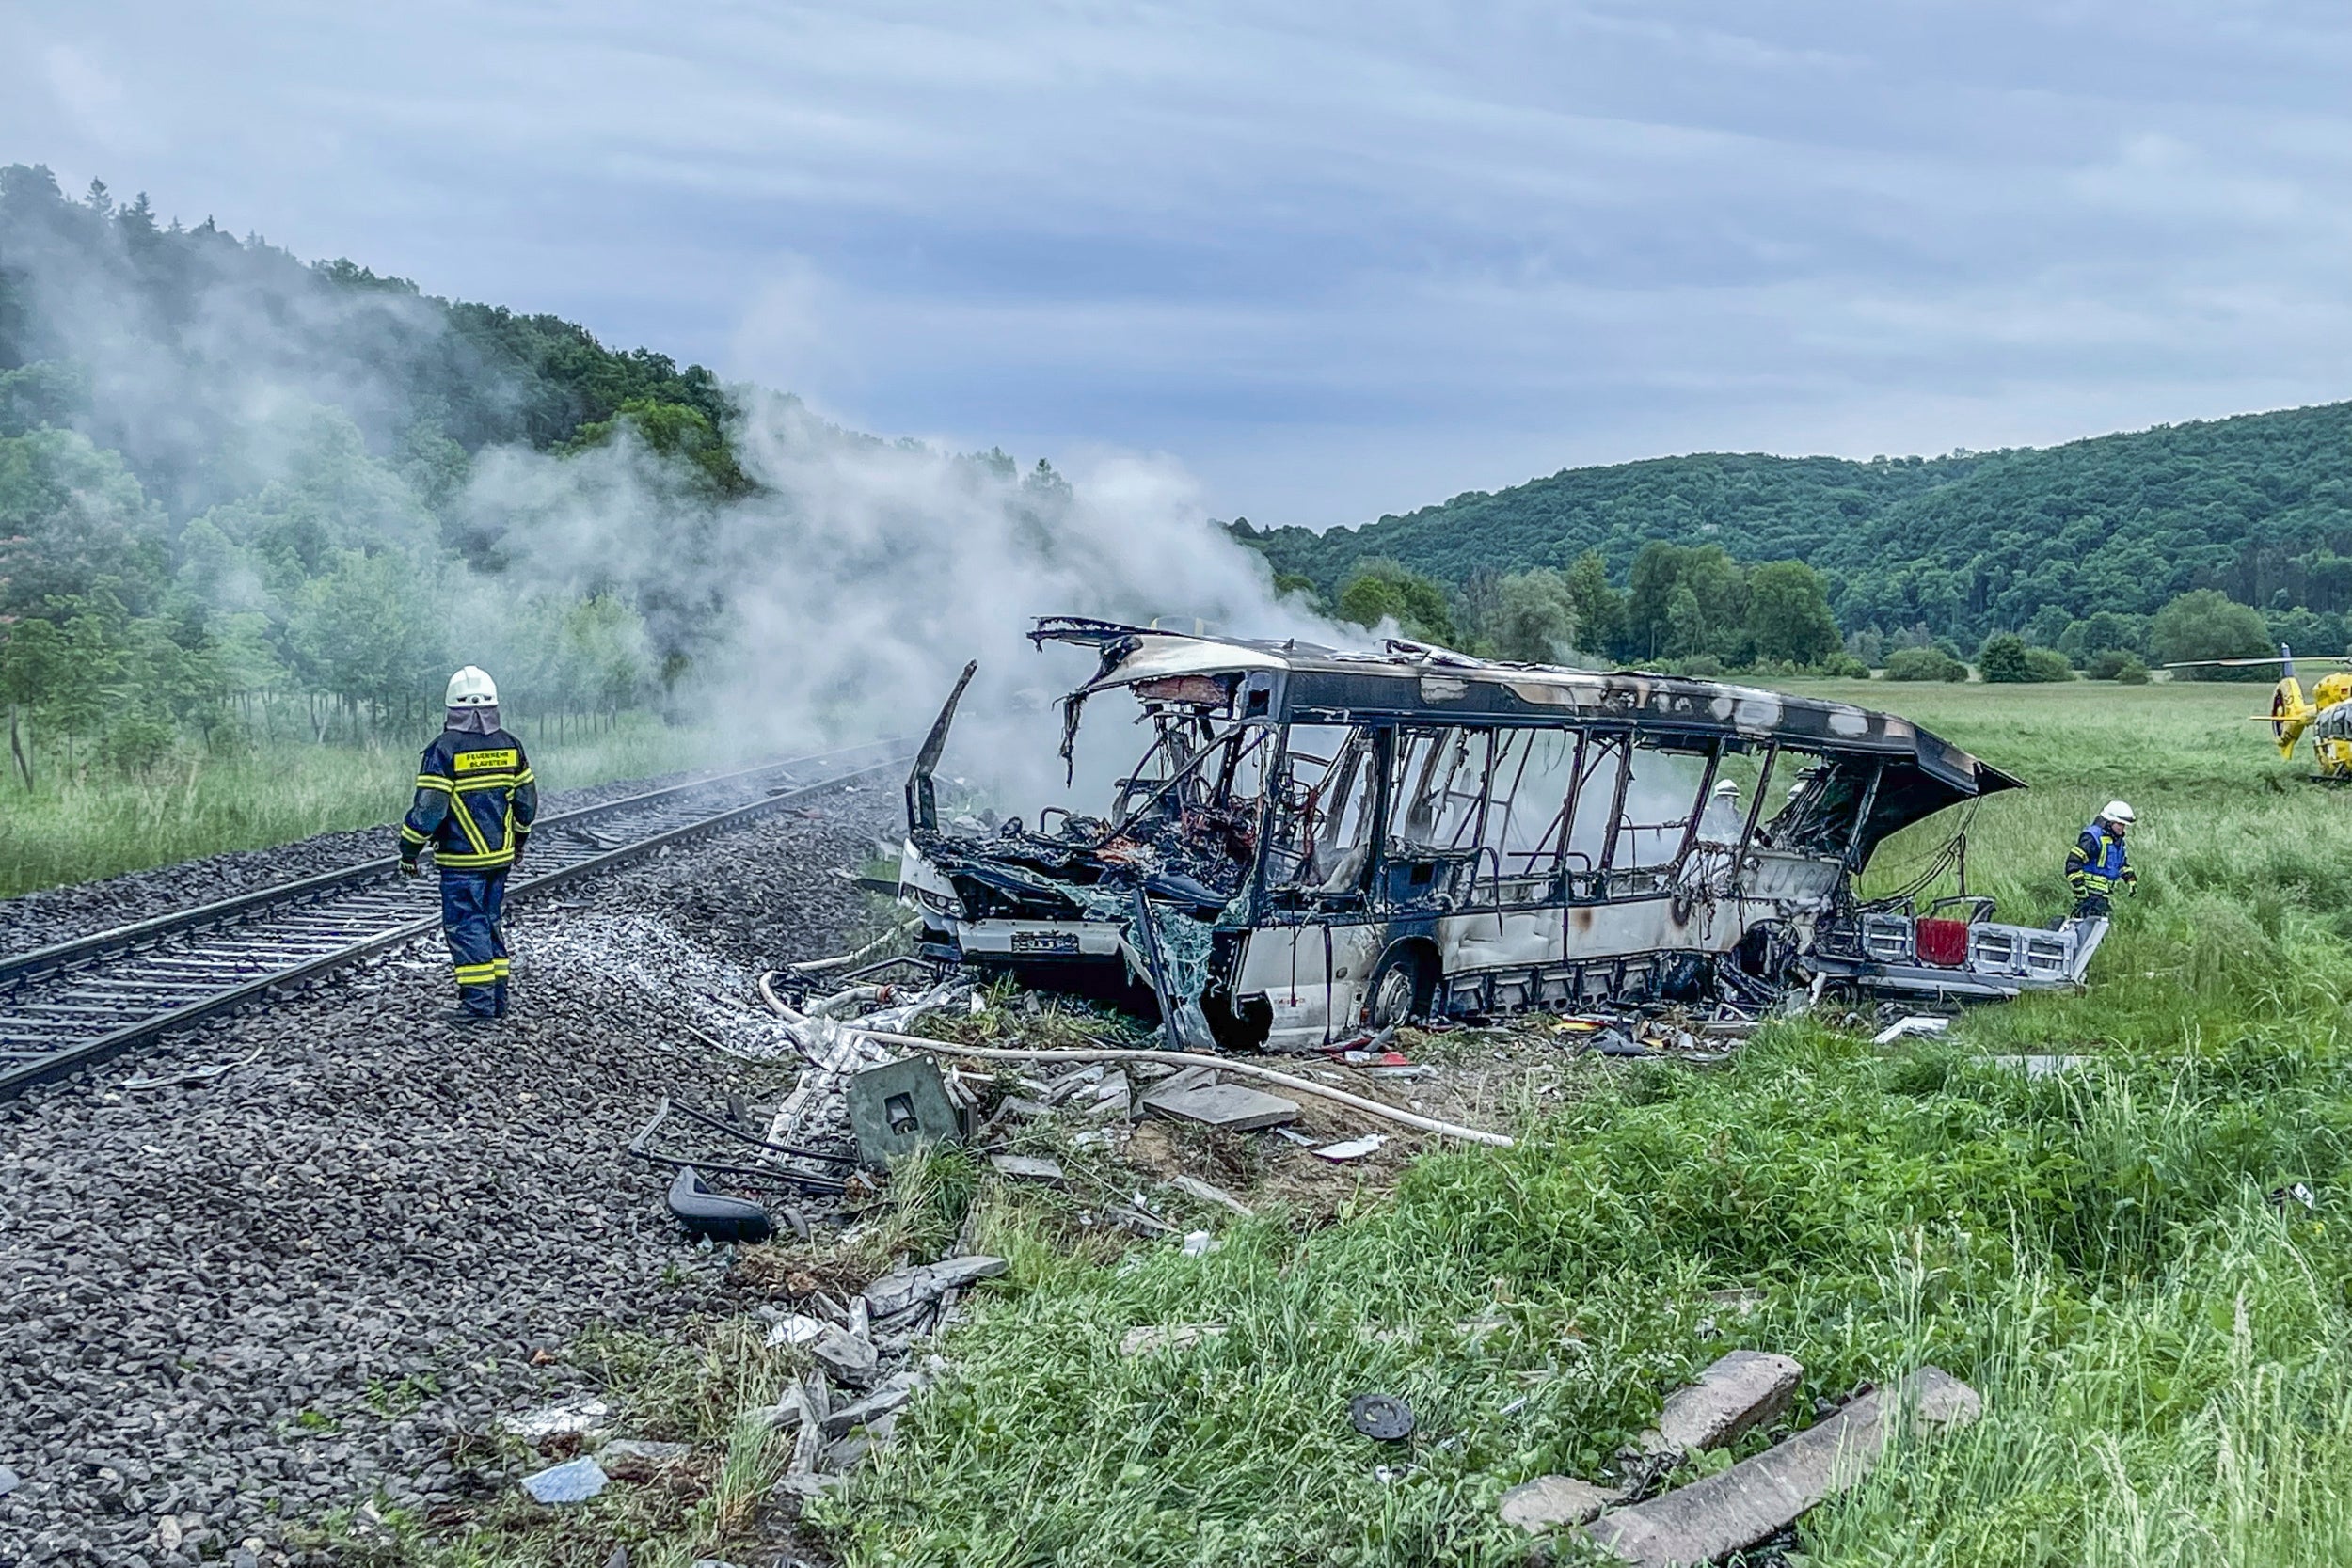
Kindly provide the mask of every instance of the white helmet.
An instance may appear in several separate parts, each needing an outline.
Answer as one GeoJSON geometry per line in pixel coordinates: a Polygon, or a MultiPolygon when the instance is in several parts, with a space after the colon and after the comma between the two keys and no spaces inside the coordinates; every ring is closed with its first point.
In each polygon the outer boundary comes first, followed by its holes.
{"type": "Polygon", "coordinates": [[[1737,797],[1740,788],[1736,781],[1726,779],[1720,781],[1714,785],[1712,793],[1719,797],[1737,797]]]}
{"type": "Polygon", "coordinates": [[[2115,825],[2128,828],[2136,822],[2134,809],[2126,802],[2119,800],[2108,802],[2099,815],[2099,819],[2115,825]]]}
{"type": "Polygon", "coordinates": [[[490,676],[481,669],[469,665],[459,670],[449,680],[444,705],[452,708],[494,706],[498,702],[496,688],[490,676]]]}

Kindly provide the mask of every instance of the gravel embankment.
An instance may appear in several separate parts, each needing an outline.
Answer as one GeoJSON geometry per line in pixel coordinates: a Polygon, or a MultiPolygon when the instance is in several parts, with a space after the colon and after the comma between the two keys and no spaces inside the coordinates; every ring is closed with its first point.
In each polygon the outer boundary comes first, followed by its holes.
{"type": "MultiPolygon", "coordinates": [[[[450,1459],[453,1439],[579,1389],[580,1373],[549,1354],[593,1325],[647,1328],[728,1304],[717,1255],[690,1246],[660,1207],[660,1176],[620,1151],[665,1091],[716,1105],[730,1089],[771,1104],[787,1073],[711,1050],[676,1021],[755,1046],[769,1033],[740,1004],[755,966],[830,952],[865,916],[863,896],[831,868],[856,863],[895,819],[895,792],[868,789],[685,847],[513,911],[517,1014],[491,1031],[459,1033],[443,1021],[453,1000],[437,941],[201,1034],[0,1105],[0,1465],[20,1481],[0,1501],[0,1562],[81,1565],[286,1560],[294,1527],[379,1496],[425,1516],[472,1483],[450,1459]],[[124,1080],[258,1053],[209,1086],[126,1090],[124,1080]]],[[[157,910],[215,873],[182,868],[145,876],[157,910]]]]}
{"type": "MultiPolygon", "coordinates": [[[[89,882],[42,890],[0,901],[0,955],[25,952],[212,901],[378,859],[394,851],[397,818],[377,827],[323,833],[264,850],[238,850],[89,882]]],[[[666,786],[693,776],[680,773],[657,778],[613,781],[603,784],[544,794],[542,810],[550,813],[574,810],[666,786]]]]}

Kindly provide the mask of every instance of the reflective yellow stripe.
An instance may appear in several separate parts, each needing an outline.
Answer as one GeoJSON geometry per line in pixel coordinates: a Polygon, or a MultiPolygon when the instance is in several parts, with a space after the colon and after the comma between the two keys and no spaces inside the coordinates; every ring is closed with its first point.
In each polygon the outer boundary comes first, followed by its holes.
{"type": "Polygon", "coordinates": [[[496,963],[483,963],[472,965],[454,965],[453,971],[457,983],[464,985],[485,984],[493,982],[498,976],[496,963]]]}
{"type": "Polygon", "coordinates": [[[404,824],[399,832],[404,842],[419,846],[422,846],[430,842],[427,836],[404,824]]]}
{"type": "Polygon", "coordinates": [[[462,800],[453,797],[452,815],[460,824],[462,833],[471,845],[475,853],[484,855],[497,853],[484,836],[470,811],[462,800]]]}
{"type": "Polygon", "coordinates": [[[511,775],[497,775],[460,781],[455,786],[455,792],[460,794],[472,793],[494,788],[515,788],[517,783],[511,775]]]}
{"type": "Polygon", "coordinates": [[[417,776],[416,786],[421,789],[437,789],[449,792],[453,787],[452,781],[437,775],[421,774],[417,776]]]}
{"type": "Polygon", "coordinates": [[[515,852],[510,848],[476,854],[455,853],[437,850],[437,863],[443,868],[469,869],[493,868],[511,864],[515,852]]]}
{"type": "Polygon", "coordinates": [[[494,978],[511,978],[511,961],[506,958],[500,958],[493,961],[494,978]]]}
{"type": "Polygon", "coordinates": [[[516,780],[517,784],[532,784],[535,783],[535,773],[531,768],[525,767],[521,770],[516,780]]]}

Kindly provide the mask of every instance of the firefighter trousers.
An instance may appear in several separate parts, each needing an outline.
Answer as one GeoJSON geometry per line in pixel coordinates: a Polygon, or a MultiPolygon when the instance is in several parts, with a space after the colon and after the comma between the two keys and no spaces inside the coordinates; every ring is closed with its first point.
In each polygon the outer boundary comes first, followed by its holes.
{"type": "Polygon", "coordinates": [[[509,960],[501,920],[507,870],[501,868],[485,871],[444,869],[440,874],[443,928],[451,955],[462,1010],[478,1017],[503,1016],[506,1010],[509,960]]]}

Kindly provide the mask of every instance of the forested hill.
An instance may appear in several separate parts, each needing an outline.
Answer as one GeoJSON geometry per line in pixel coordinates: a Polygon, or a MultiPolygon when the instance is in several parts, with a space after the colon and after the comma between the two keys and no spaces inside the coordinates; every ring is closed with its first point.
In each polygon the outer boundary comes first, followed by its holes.
{"type": "Polygon", "coordinates": [[[310,265],[252,235],[239,240],[207,218],[193,228],[158,218],[144,195],[123,205],[96,184],[82,199],[67,199],[46,167],[0,166],[0,436],[45,425],[79,429],[101,448],[119,450],[151,499],[182,516],[243,493],[273,467],[275,454],[248,450],[253,426],[295,399],[342,411],[375,451],[395,456],[430,488],[431,470],[496,444],[553,447],[635,401],[687,406],[719,427],[729,405],[710,372],[645,350],[609,350],[584,327],[554,316],[442,299],[344,260],[310,265]]]}
{"type": "Polygon", "coordinates": [[[1495,493],[1478,493],[1354,529],[1233,529],[1280,570],[1311,578],[1328,594],[1363,561],[1387,558],[1457,586],[1480,573],[1566,566],[1594,549],[1621,582],[1645,542],[1719,546],[1738,561],[1804,560],[1825,575],[1836,617],[1846,631],[1926,629],[1971,647],[1987,633],[2110,611],[2145,616],[2186,590],[2213,587],[2280,618],[2297,607],[2331,618],[2352,610],[2352,402],[2112,435],[2051,448],[1868,461],[1709,453],[1569,470],[1495,493]]]}

